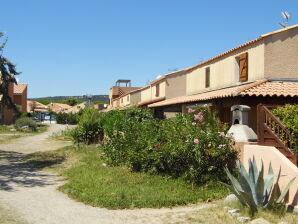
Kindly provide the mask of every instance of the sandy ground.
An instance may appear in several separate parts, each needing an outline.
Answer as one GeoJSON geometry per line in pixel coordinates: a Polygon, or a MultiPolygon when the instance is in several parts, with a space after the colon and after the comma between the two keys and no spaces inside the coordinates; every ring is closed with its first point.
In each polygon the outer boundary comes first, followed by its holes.
{"type": "Polygon", "coordinates": [[[57,187],[63,183],[56,175],[29,168],[21,164],[20,160],[24,154],[38,151],[55,150],[70,143],[50,140],[48,137],[54,133],[63,130],[66,126],[52,124],[48,131],[38,135],[20,138],[8,144],[4,144],[0,145],[0,204],[13,211],[16,216],[20,217],[26,222],[30,224],[111,224],[164,223],[188,223],[192,213],[212,205],[208,204],[204,204],[187,207],[182,207],[171,209],[148,209],[126,210],[109,210],[102,208],[95,208],[73,200],[66,195],[58,191],[57,187]]]}

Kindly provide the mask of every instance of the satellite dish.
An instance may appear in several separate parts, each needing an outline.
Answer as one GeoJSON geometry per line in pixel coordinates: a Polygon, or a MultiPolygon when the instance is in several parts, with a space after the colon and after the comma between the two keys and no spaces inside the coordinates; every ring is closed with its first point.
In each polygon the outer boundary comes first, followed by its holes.
{"type": "Polygon", "coordinates": [[[19,83],[20,79],[19,81],[19,78],[15,78],[17,83],[19,83]]]}

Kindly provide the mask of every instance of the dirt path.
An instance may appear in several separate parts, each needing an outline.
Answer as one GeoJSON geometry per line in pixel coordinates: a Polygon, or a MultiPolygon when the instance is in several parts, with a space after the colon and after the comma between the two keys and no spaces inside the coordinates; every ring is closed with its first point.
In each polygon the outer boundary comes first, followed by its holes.
{"type": "Polygon", "coordinates": [[[71,144],[67,142],[58,141],[54,141],[48,138],[52,135],[52,134],[57,133],[67,128],[66,127],[65,125],[53,124],[47,128],[49,129],[45,132],[37,135],[29,136],[15,140],[12,142],[5,144],[0,145],[0,150],[11,151],[25,153],[30,153],[40,151],[56,150],[57,149],[65,146],[71,144]]]}
{"type": "Polygon", "coordinates": [[[38,151],[53,150],[64,146],[70,143],[53,141],[47,138],[55,132],[62,130],[65,126],[57,125],[52,125],[47,132],[39,135],[21,138],[9,144],[0,145],[0,203],[22,218],[26,222],[30,224],[109,224],[166,223],[190,223],[189,218],[191,214],[203,208],[210,206],[205,204],[189,207],[184,207],[172,209],[149,209],[127,210],[109,210],[101,208],[95,208],[70,199],[64,194],[56,190],[62,183],[57,176],[24,166],[20,161],[24,154],[38,151]]]}

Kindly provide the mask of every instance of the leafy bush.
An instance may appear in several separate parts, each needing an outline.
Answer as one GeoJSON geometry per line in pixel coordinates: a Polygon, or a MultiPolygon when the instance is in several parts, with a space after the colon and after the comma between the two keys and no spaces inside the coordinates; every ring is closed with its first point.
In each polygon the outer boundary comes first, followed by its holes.
{"type": "Polygon", "coordinates": [[[96,143],[103,139],[103,131],[100,113],[99,111],[93,108],[87,108],[83,110],[82,114],[79,118],[79,122],[77,126],[77,127],[70,131],[70,134],[76,144],[82,142],[86,144],[89,144],[96,143]]]}
{"type": "Polygon", "coordinates": [[[25,128],[26,127],[27,127],[33,131],[37,131],[37,126],[36,122],[27,117],[23,117],[16,120],[15,124],[15,128],[18,130],[21,130],[25,128]]]}
{"type": "Polygon", "coordinates": [[[55,114],[56,116],[56,122],[59,124],[71,124],[73,125],[78,123],[79,115],[76,113],[72,114],[74,113],[59,113],[55,114]]]}
{"type": "Polygon", "coordinates": [[[226,164],[230,169],[234,167],[237,156],[237,152],[232,148],[230,139],[225,136],[228,127],[222,125],[213,113],[206,107],[200,107],[195,110],[190,110],[188,114],[179,114],[175,118],[164,120],[160,120],[154,119],[151,111],[145,109],[135,108],[124,111],[112,111],[106,114],[103,119],[103,124],[104,132],[106,136],[103,147],[109,163],[113,165],[117,165],[124,164],[128,166],[134,171],[144,171],[152,173],[165,173],[177,177],[184,176],[188,181],[199,183],[204,183],[212,179],[226,181],[225,174],[223,168],[226,164]]]}
{"type": "Polygon", "coordinates": [[[294,149],[298,154],[298,143],[297,145],[298,139],[298,104],[290,105],[292,104],[287,104],[283,107],[278,107],[272,110],[272,113],[279,118],[279,119],[291,133],[293,136],[292,142],[294,145],[293,151],[294,149]]]}
{"type": "Polygon", "coordinates": [[[277,175],[274,175],[272,167],[270,162],[268,174],[264,179],[264,167],[262,161],[262,167],[259,173],[254,157],[253,161],[249,160],[249,171],[247,172],[242,163],[238,163],[238,179],[231,174],[227,168],[225,170],[232,184],[231,186],[227,185],[240,201],[242,205],[249,207],[252,216],[257,212],[259,207],[262,207],[270,209],[274,209],[280,207],[284,207],[285,203],[284,199],[292,183],[294,182],[295,178],[290,181],[282,192],[281,192],[278,184],[281,173],[281,167],[274,185],[274,180],[277,175]]]}

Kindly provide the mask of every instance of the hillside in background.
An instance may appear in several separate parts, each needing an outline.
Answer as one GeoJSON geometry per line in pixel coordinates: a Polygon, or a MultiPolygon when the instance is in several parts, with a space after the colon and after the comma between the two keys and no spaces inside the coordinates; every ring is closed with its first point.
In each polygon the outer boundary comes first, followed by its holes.
{"type": "MultiPolygon", "coordinates": [[[[45,97],[35,98],[31,98],[28,100],[32,100],[40,102],[44,104],[47,104],[53,102],[61,102],[66,101],[70,99],[77,99],[78,101],[79,102],[88,101],[88,100],[87,96],[54,96],[52,97],[45,97]]],[[[109,96],[107,95],[92,95],[92,97],[91,101],[95,103],[108,103],[109,96]]]]}

